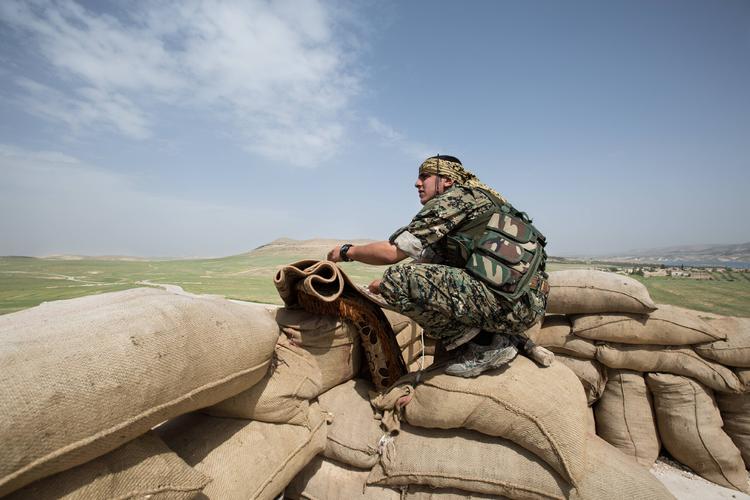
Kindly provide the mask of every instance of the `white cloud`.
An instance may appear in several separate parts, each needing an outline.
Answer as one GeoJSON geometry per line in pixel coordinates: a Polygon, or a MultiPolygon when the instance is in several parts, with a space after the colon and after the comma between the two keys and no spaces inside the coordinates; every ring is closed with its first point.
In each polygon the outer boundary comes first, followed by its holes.
{"type": "Polygon", "coordinates": [[[56,152],[35,152],[0,144],[0,212],[6,215],[0,219],[0,255],[42,255],[56,253],[161,256],[221,256],[244,251],[266,242],[268,235],[277,234],[279,228],[292,226],[293,218],[282,209],[267,207],[234,206],[198,200],[157,195],[139,188],[138,179],[108,171],[100,167],[86,164],[72,157],[56,152]]]}
{"type": "Polygon", "coordinates": [[[121,94],[94,87],[83,87],[70,94],[66,94],[58,90],[26,78],[19,78],[16,83],[28,93],[21,99],[25,109],[36,116],[62,122],[69,126],[75,131],[86,129],[95,129],[101,126],[107,127],[134,139],[142,139],[150,137],[152,133],[146,114],[125,96],[121,94]]]}
{"type": "Polygon", "coordinates": [[[95,127],[105,123],[129,137],[147,137],[155,127],[145,110],[150,102],[191,107],[224,116],[246,141],[245,148],[267,156],[301,165],[314,164],[332,155],[343,137],[346,108],[358,91],[359,83],[348,48],[340,40],[336,11],[330,5],[314,0],[301,1],[231,0],[140,3],[130,10],[129,17],[97,13],[69,0],[56,2],[1,1],[0,20],[33,39],[35,48],[57,71],[56,83],[40,84],[27,77],[24,89],[42,102],[55,91],[66,94],[49,112],[36,109],[36,113],[80,127],[95,127]]]}
{"type": "Polygon", "coordinates": [[[412,141],[389,125],[374,117],[368,118],[368,124],[371,130],[380,137],[384,143],[399,150],[410,158],[421,161],[427,157],[436,154],[434,148],[418,142],[412,141]]]}

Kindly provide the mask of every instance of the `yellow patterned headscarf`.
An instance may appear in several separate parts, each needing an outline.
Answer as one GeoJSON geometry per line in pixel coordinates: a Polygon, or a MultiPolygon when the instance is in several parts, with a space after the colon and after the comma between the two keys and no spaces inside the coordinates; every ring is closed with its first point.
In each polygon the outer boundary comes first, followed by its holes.
{"type": "Polygon", "coordinates": [[[432,157],[425,160],[420,166],[419,171],[420,175],[424,173],[434,175],[439,175],[452,180],[459,185],[486,190],[498,198],[502,203],[507,204],[507,200],[500,194],[490,187],[480,181],[474,173],[464,168],[460,162],[450,160],[443,158],[432,157]]]}

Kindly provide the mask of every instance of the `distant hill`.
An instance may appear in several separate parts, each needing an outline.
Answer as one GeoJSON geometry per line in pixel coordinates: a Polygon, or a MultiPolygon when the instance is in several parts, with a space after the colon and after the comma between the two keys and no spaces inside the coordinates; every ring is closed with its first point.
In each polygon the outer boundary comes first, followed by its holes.
{"type": "Polygon", "coordinates": [[[631,250],[621,254],[601,256],[596,257],[608,260],[624,262],[698,262],[730,265],[734,263],[740,264],[750,264],[750,241],[749,243],[722,245],[699,245],[677,246],[648,249],[631,250]]]}
{"type": "Polygon", "coordinates": [[[118,261],[139,261],[160,260],[164,259],[155,258],[132,256],[106,255],[96,256],[74,255],[47,255],[39,258],[50,260],[73,261],[95,260],[118,261]]]}
{"type": "Polygon", "coordinates": [[[297,255],[301,254],[324,257],[333,247],[348,243],[359,245],[376,241],[365,239],[352,240],[322,239],[296,240],[288,238],[280,238],[268,243],[260,246],[247,253],[246,255],[259,255],[263,254],[286,255],[297,255]]]}

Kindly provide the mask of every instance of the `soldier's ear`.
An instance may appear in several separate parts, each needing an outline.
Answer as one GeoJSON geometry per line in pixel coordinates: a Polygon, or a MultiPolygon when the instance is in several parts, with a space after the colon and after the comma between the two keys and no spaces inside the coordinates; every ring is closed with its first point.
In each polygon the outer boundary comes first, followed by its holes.
{"type": "Polygon", "coordinates": [[[451,187],[454,183],[454,180],[452,179],[443,177],[444,182],[444,186],[447,188],[451,187]]]}

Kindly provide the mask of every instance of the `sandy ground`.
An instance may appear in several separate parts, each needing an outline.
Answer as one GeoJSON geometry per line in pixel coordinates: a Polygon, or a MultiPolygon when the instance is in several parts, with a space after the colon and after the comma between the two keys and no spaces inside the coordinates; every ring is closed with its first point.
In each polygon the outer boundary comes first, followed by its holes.
{"type": "MultiPolygon", "coordinates": [[[[665,457],[660,457],[650,470],[653,475],[664,484],[671,493],[679,500],[702,500],[725,499],[750,500],[750,495],[712,483],[695,474],[678,463],[665,457]]],[[[747,486],[750,490],[750,480],[747,486]]]]}

